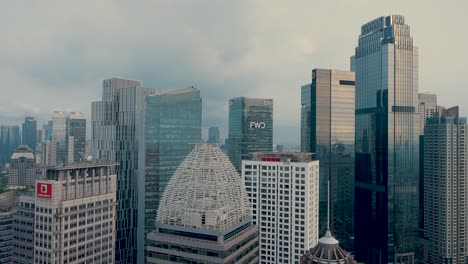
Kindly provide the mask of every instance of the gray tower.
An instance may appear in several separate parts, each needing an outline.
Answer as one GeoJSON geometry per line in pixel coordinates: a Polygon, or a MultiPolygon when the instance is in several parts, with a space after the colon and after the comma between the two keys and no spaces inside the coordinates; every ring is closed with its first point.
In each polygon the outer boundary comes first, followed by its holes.
{"type": "Polygon", "coordinates": [[[356,82],[356,107],[355,128],[356,164],[355,201],[355,244],[356,260],[368,263],[414,263],[418,242],[419,192],[419,130],[418,97],[418,51],[410,34],[410,28],[400,14],[375,19],[362,26],[358,45],[355,51],[354,63],[356,82]]]}
{"type": "Polygon", "coordinates": [[[210,127],[208,131],[208,143],[220,144],[220,134],[219,127],[210,127]]]}

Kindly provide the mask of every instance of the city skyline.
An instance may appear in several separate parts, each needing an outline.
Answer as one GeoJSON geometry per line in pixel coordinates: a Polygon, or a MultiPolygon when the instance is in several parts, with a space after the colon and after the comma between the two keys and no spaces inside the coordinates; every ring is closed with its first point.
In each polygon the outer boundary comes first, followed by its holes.
{"type": "MultiPolygon", "coordinates": [[[[147,86],[165,90],[193,85],[199,89],[204,99],[204,132],[210,126],[220,126],[222,137],[227,135],[227,102],[229,98],[243,95],[251,97],[272,97],[276,102],[274,143],[299,143],[300,111],[297,107],[298,86],[309,81],[306,74],[316,67],[349,70],[347,55],[352,52],[360,24],[380,15],[399,13],[408,18],[415,36],[421,42],[421,91],[438,93],[441,105],[456,105],[457,92],[464,87],[462,76],[468,72],[460,58],[468,55],[462,46],[467,36],[458,33],[457,26],[463,19],[463,11],[468,4],[459,0],[437,5],[419,1],[412,2],[394,1],[390,3],[374,3],[363,1],[338,5],[301,2],[294,6],[283,3],[268,4],[267,12],[263,12],[266,3],[236,3],[222,4],[202,1],[196,5],[164,2],[128,5],[109,1],[96,4],[83,4],[70,8],[58,3],[52,8],[46,4],[33,8],[12,4],[0,12],[9,21],[0,27],[5,27],[6,39],[0,52],[6,59],[0,63],[5,82],[4,91],[13,86],[20,88],[8,91],[10,96],[0,101],[0,118],[6,124],[19,124],[25,116],[34,116],[42,125],[53,110],[80,111],[90,120],[90,101],[98,101],[100,94],[100,80],[117,76],[144,81],[147,86]],[[10,14],[21,11],[26,14],[33,12],[53,12],[52,21],[45,17],[33,22],[26,20],[21,22],[10,14]],[[139,10],[155,10],[159,14],[136,20],[121,16],[123,12],[131,14],[139,10]],[[307,16],[308,10],[326,10],[337,18],[330,20],[319,12],[311,18],[307,16]],[[158,26],[160,19],[172,25],[169,31],[158,26]],[[70,34],[62,26],[76,27],[76,34],[70,34]],[[176,19],[169,16],[176,12],[184,19],[176,19]],[[66,8],[72,12],[66,16],[59,11],[66,8]],[[143,42],[135,43],[134,37],[145,38],[143,42]],[[52,98],[57,104],[49,104],[45,98],[52,98]],[[441,69],[440,65],[450,65],[451,70],[441,69]],[[448,56],[442,56],[439,50],[448,51],[448,56]],[[118,59],[111,54],[127,54],[118,59]],[[433,19],[441,13],[443,19],[433,19]],[[201,20],[197,14],[207,15],[201,20]],[[33,37],[35,45],[28,45],[33,37]],[[104,16],[99,10],[108,10],[104,16]],[[425,9],[419,8],[424,3],[425,9]],[[213,11],[202,11],[208,8],[213,11]],[[214,20],[218,23],[207,23],[214,20]]],[[[462,104],[460,113],[466,115],[467,111],[462,104]]]]}

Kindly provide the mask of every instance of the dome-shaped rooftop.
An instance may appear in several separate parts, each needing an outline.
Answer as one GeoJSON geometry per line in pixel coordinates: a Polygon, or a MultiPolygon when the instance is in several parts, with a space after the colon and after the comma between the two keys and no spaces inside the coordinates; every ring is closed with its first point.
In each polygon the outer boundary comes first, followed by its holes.
{"type": "Polygon", "coordinates": [[[301,257],[300,262],[302,264],[313,264],[317,263],[324,264],[355,264],[354,258],[348,253],[342,249],[339,245],[339,241],[334,238],[329,230],[327,230],[325,236],[319,239],[318,244],[313,248],[309,250],[301,257]]]}
{"type": "Polygon", "coordinates": [[[12,155],[11,159],[16,159],[23,158],[34,159],[34,157],[33,150],[26,145],[20,145],[15,151],[12,155]]]}
{"type": "Polygon", "coordinates": [[[193,150],[180,165],[172,177],[167,186],[163,195],[159,208],[157,220],[158,224],[167,224],[202,229],[216,230],[221,231],[233,226],[251,217],[250,207],[246,193],[241,178],[228,158],[215,144],[195,144],[193,150]]]}

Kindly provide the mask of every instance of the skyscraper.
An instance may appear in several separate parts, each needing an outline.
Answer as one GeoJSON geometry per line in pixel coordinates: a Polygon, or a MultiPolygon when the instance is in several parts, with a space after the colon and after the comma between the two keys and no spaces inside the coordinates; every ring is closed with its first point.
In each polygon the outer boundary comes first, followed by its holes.
{"type": "Polygon", "coordinates": [[[37,124],[36,120],[32,117],[26,117],[24,122],[22,126],[22,145],[27,145],[34,153],[36,149],[37,135],[37,124]]]}
{"type": "Polygon", "coordinates": [[[193,150],[181,164],[171,179],[165,191],[158,211],[156,229],[148,235],[147,263],[218,263],[251,264],[258,263],[258,228],[252,222],[251,209],[242,180],[225,154],[221,151],[217,145],[209,144],[196,144],[193,150]]]}
{"type": "Polygon", "coordinates": [[[356,141],[355,224],[355,248],[357,261],[363,261],[369,263],[414,263],[418,237],[419,145],[418,82],[418,50],[413,44],[409,26],[405,24],[404,17],[399,14],[377,18],[362,26],[358,45],[355,51],[356,103],[355,132],[356,141]]]}
{"type": "Polygon", "coordinates": [[[318,241],[319,169],[319,161],[313,160],[311,153],[263,152],[258,152],[253,154],[252,160],[242,160],[242,176],[245,182],[246,190],[252,205],[253,223],[259,227],[259,263],[263,264],[284,263],[298,263],[305,250],[314,247],[318,241]]]}
{"type": "Polygon", "coordinates": [[[85,160],[86,132],[86,119],[83,118],[83,114],[80,112],[70,112],[69,118],[67,120],[67,154],[68,152],[67,159],[68,163],[77,163],[81,161],[85,160]]]}
{"type": "Polygon", "coordinates": [[[458,106],[445,110],[441,117],[437,116],[427,119],[424,136],[424,254],[424,263],[466,263],[468,256],[468,245],[464,242],[468,234],[468,220],[466,216],[468,212],[468,200],[464,197],[468,190],[468,169],[465,165],[468,161],[468,127],[466,118],[458,116],[458,106]]]}
{"type": "Polygon", "coordinates": [[[353,72],[335,70],[315,69],[312,73],[312,83],[301,87],[301,151],[314,153],[320,162],[320,204],[319,219],[320,234],[324,234],[327,226],[328,198],[327,184],[330,176],[331,179],[331,195],[330,204],[331,224],[330,229],[340,242],[343,247],[348,250],[353,250],[354,200],[354,157],[355,87],[355,80],[353,72]]]}
{"type": "Polygon", "coordinates": [[[146,180],[140,182],[139,201],[139,212],[144,212],[144,218],[139,218],[138,231],[138,247],[139,259],[144,259],[144,254],[146,237],[148,233],[155,230],[155,223],[158,207],[165,189],[172,176],[180,164],[192,149],[194,143],[201,143],[202,129],[202,100],[200,96],[200,91],[192,86],[186,88],[162,92],[146,97],[146,113],[143,126],[144,132],[144,139],[139,142],[143,144],[140,148],[140,178],[146,180]]]}
{"type": "Polygon", "coordinates": [[[238,97],[229,100],[229,127],[227,145],[229,158],[239,172],[241,169],[241,159],[249,157],[252,152],[273,151],[273,99],[258,99],[242,97],[238,97]]]}
{"type": "Polygon", "coordinates": [[[34,186],[36,178],[36,171],[33,151],[29,147],[25,145],[21,145],[13,154],[11,158],[10,167],[8,174],[8,185],[13,187],[16,186],[27,186],[31,187],[34,186]]]}
{"type": "Polygon", "coordinates": [[[121,165],[116,168],[117,180],[117,200],[116,241],[115,260],[117,264],[132,263],[137,263],[137,230],[138,216],[143,217],[142,213],[137,211],[138,201],[138,192],[144,190],[138,190],[138,165],[139,141],[144,133],[141,128],[142,118],[145,112],[145,96],[156,93],[154,89],[143,88],[141,82],[116,78],[103,80],[103,92],[102,101],[92,103],[92,145],[93,161],[114,161],[121,165]]]}
{"type": "Polygon", "coordinates": [[[426,119],[429,118],[433,117],[436,112],[438,112],[437,107],[437,96],[436,94],[424,93],[419,93],[418,96],[419,105],[418,106],[418,111],[420,118],[420,135],[424,135],[424,127],[426,123],[426,119]]]}
{"type": "Polygon", "coordinates": [[[12,245],[13,245],[13,254],[12,259],[14,264],[29,264],[34,263],[34,234],[35,224],[34,226],[35,218],[35,200],[34,193],[29,193],[27,194],[23,194],[17,197],[16,206],[16,212],[14,216],[13,226],[14,230],[12,245]]]}
{"type": "Polygon", "coordinates": [[[15,206],[16,196],[16,191],[12,190],[0,194],[0,263],[5,264],[11,264],[13,255],[13,247],[12,242],[14,233],[13,224],[13,218],[15,214],[16,210],[15,206]]]}
{"type": "Polygon", "coordinates": [[[21,139],[20,136],[19,127],[17,126],[1,126],[0,129],[0,163],[2,164],[10,162],[10,159],[13,153],[17,148],[20,144],[21,139]]]}
{"type": "Polygon", "coordinates": [[[62,111],[54,111],[52,115],[52,133],[51,131],[52,139],[52,151],[51,155],[52,159],[51,161],[51,165],[58,165],[67,163],[67,155],[68,151],[67,146],[67,122],[66,113],[62,111]]]}
{"type": "Polygon", "coordinates": [[[210,127],[208,131],[208,143],[220,144],[221,143],[220,138],[220,134],[219,127],[210,127]]]}

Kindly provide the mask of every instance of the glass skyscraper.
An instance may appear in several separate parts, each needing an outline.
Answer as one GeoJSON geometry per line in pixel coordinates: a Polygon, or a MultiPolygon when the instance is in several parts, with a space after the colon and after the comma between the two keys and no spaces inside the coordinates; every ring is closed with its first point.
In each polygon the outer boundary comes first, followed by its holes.
{"type": "Polygon", "coordinates": [[[211,143],[220,144],[220,132],[219,127],[210,127],[208,131],[208,143],[211,143]]]}
{"type": "Polygon", "coordinates": [[[11,157],[13,153],[17,148],[20,144],[20,140],[21,142],[19,127],[17,126],[1,126],[0,129],[0,163],[3,164],[10,162],[11,157]]]}
{"type": "Polygon", "coordinates": [[[200,96],[200,91],[192,86],[183,89],[173,90],[159,93],[146,97],[146,107],[143,127],[144,139],[139,142],[144,145],[140,148],[140,167],[141,179],[144,179],[139,187],[143,191],[139,191],[139,211],[141,215],[144,212],[145,217],[139,219],[138,230],[138,247],[139,261],[144,257],[145,243],[147,234],[155,230],[157,211],[163,194],[166,187],[172,176],[180,164],[193,148],[193,143],[201,143],[202,127],[202,100],[200,96]]]}
{"type": "Polygon", "coordinates": [[[355,246],[356,260],[368,263],[415,263],[415,254],[418,244],[419,145],[418,80],[418,50],[413,44],[413,39],[410,35],[410,28],[400,14],[377,18],[362,26],[358,44],[352,61],[356,76],[356,109],[355,126],[356,134],[355,219],[355,246]]]}
{"type": "Polygon", "coordinates": [[[37,133],[37,124],[36,120],[32,117],[26,117],[24,122],[22,126],[22,145],[27,145],[34,152],[36,151],[37,133]]]}
{"type": "Polygon", "coordinates": [[[241,169],[241,159],[250,157],[250,153],[266,151],[271,152],[273,148],[273,99],[261,99],[241,97],[237,97],[229,100],[229,127],[227,144],[228,150],[228,156],[235,167],[239,172],[241,169]]]}
{"type": "Polygon", "coordinates": [[[54,111],[52,117],[52,164],[50,165],[58,165],[67,163],[67,155],[68,151],[67,146],[67,122],[66,113],[62,111],[54,111]]]}
{"type": "Polygon", "coordinates": [[[313,152],[320,163],[319,192],[319,220],[320,234],[325,234],[327,226],[328,183],[329,177],[331,182],[330,207],[331,220],[330,230],[346,250],[353,250],[354,191],[354,154],[355,92],[355,78],[353,72],[336,70],[316,69],[312,71],[312,83],[301,87],[301,152],[313,152]]]}
{"type": "Polygon", "coordinates": [[[81,112],[70,112],[70,115],[68,119],[67,128],[67,133],[68,143],[67,141],[68,149],[68,163],[77,163],[86,159],[85,155],[86,135],[86,119],[84,119],[81,112]]]}
{"type": "Polygon", "coordinates": [[[116,78],[103,80],[103,92],[102,101],[92,103],[92,154],[94,161],[103,162],[116,162],[120,164],[116,170],[117,176],[117,206],[115,259],[117,264],[132,263],[137,263],[137,229],[138,217],[143,217],[143,212],[138,212],[137,208],[138,198],[138,192],[144,190],[138,190],[138,165],[139,141],[143,132],[140,125],[144,115],[145,97],[156,92],[154,89],[148,89],[141,87],[141,82],[116,78]]]}

